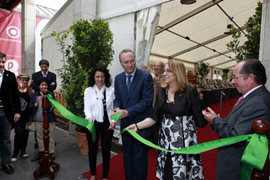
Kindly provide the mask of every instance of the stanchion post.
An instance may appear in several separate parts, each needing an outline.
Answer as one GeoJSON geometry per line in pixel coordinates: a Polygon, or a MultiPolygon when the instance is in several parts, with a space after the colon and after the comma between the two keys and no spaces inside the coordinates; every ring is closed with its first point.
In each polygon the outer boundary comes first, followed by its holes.
{"type": "MultiPolygon", "coordinates": [[[[55,159],[55,157],[50,155],[49,150],[49,142],[50,138],[49,133],[49,119],[48,117],[50,108],[50,104],[49,99],[43,96],[42,100],[43,116],[43,125],[44,131],[43,129],[44,137],[43,135],[44,147],[44,154],[42,158],[38,162],[40,166],[35,170],[33,174],[35,179],[35,180],[40,179],[46,177],[51,178],[49,179],[54,179],[55,175],[55,173],[59,171],[60,165],[57,163],[53,162],[55,159]]],[[[48,91],[42,93],[45,95],[46,95],[50,92],[48,91]]]]}
{"type": "MultiPolygon", "coordinates": [[[[252,129],[258,134],[265,135],[269,135],[270,133],[270,125],[268,121],[264,120],[257,120],[253,122],[252,129]]],[[[262,180],[264,179],[265,171],[269,172],[270,171],[266,168],[269,168],[269,151],[267,157],[264,167],[261,171],[257,169],[253,169],[251,180],[262,180]]],[[[269,145],[270,145],[268,141],[268,147],[270,147],[269,145]]]]}
{"type": "Polygon", "coordinates": [[[221,117],[222,110],[223,96],[223,90],[221,90],[220,95],[220,110],[219,113],[221,117]]]}

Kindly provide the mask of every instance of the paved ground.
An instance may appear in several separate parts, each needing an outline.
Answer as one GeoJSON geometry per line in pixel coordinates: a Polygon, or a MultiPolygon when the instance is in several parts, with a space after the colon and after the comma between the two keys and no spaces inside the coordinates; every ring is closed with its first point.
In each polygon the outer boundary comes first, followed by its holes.
{"type": "MultiPolygon", "coordinates": [[[[65,125],[58,122],[55,133],[55,138],[57,143],[56,150],[54,154],[56,158],[55,162],[60,163],[60,169],[58,173],[56,173],[55,178],[57,180],[87,180],[81,174],[85,172],[89,171],[88,156],[81,154],[77,146],[77,140],[76,136],[72,135],[67,131],[63,130],[65,125]]],[[[30,133],[28,143],[27,152],[30,156],[28,158],[24,158],[18,159],[19,160],[11,165],[15,168],[15,173],[11,175],[7,175],[0,167],[0,180],[34,180],[33,173],[38,166],[39,166],[38,162],[31,162],[31,159],[38,153],[38,149],[34,149],[34,133],[30,133]]],[[[112,145],[111,157],[112,157],[121,151],[121,146],[115,143],[116,139],[112,145]]],[[[97,161],[97,164],[100,164],[102,160],[101,153],[99,150],[97,161]]],[[[12,140],[14,135],[12,131],[12,140]]],[[[41,178],[45,180],[50,178],[41,178]]]]}

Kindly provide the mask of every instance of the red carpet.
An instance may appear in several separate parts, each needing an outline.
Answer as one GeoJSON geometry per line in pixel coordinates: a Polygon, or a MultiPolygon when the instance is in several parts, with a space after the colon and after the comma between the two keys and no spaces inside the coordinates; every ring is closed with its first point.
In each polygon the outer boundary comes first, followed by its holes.
{"type": "MultiPolygon", "coordinates": [[[[213,149],[215,150],[208,151],[201,154],[202,158],[203,167],[205,180],[215,180],[216,161],[217,159],[217,149],[213,149]]],[[[198,139],[199,143],[207,142],[210,141],[214,140],[219,139],[219,137],[216,132],[210,129],[210,124],[208,124],[206,128],[199,128],[198,131],[198,139]]],[[[222,104],[222,108],[221,117],[223,118],[227,116],[232,109],[234,107],[230,104],[232,103],[233,104],[239,99],[237,98],[233,98],[228,101],[224,101],[222,104]]],[[[218,103],[219,104],[215,104],[208,106],[212,109],[218,114],[220,113],[220,104],[218,103]]]]}
{"type": "MultiPolygon", "coordinates": [[[[122,152],[117,155],[111,158],[109,176],[108,174],[108,179],[111,180],[124,180],[125,178],[124,174],[123,159],[123,154],[122,152]]],[[[147,180],[157,180],[159,179],[155,177],[156,168],[157,160],[156,162],[157,156],[157,154],[155,154],[153,149],[150,149],[148,153],[148,176],[147,180]]],[[[102,180],[102,165],[101,163],[98,167],[97,165],[97,176],[96,180],[102,180]]],[[[91,175],[91,172],[89,171],[83,174],[82,175],[87,178],[90,179],[91,175]]]]}
{"type": "MultiPolygon", "coordinates": [[[[217,158],[217,149],[215,149],[201,154],[202,158],[203,167],[204,171],[204,175],[206,180],[215,180],[216,156],[217,158]]],[[[123,158],[123,154],[122,152],[112,158],[111,159],[111,163],[110,170],[108,178],[111,180],[123,180],[125,179],[124,175],[123,158]]],[[[208,123],[208,126],[204,128],[199,128],[198,131],[198,139],[199,143],[210,141],[217,139],[219,139],[218,135],[214,131],[210,129],[210,125],[208,123]]],[[[157,162],[156,163],[157,154],[155,154],[153,149],[150,149],[148,155],[148,176],[147,180],[157,180],[159,179],[155,177],[156,166],[157,162]]],[[[226,117],[233,107],[232,107],[231,103],[233,104],[239,99],[237,98],[233,98],[235,99],[230,99],[230,103],[229,101],[224,101],[222,105],[222,112],[221,117],[226,117]]],[[[97,168],[97,180],[102,180],[102,164],[100,164],[97,168]]],[[[219,111],[220,107],[218,102],[218,104],[209,105],[216,113],[220,113],[219,111]]],[[[90,170],[82,175],[89,179],[91,175],[90,170]]]]}

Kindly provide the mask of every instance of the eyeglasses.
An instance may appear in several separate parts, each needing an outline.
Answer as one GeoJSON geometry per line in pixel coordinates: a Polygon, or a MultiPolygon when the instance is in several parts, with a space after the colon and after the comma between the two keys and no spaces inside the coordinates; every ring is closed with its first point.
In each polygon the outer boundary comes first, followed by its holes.
{"type": "Polygon", "coordinates": [[[250,74],[243,74],[241,75],[233,75],[232,78],[233,79],[237,80],[238,78],[247,76],[248,75],[250,74]]]}

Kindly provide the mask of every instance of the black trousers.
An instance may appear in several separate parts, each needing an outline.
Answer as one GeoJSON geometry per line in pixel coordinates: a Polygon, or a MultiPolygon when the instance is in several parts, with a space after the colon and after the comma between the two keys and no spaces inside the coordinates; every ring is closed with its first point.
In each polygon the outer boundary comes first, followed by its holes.
{"type": "Polygon", "coordinates": [[[19,121],[14,124],[15,132],[14,145],[14,149],[13,154],[17,154],[18,156],[19,152],[25,152],[25,151],[27,144],[29,133],[29,131],[25,130],[25,126],[26,122],[20,121],[19,121]]]}
{"type": "Polygon", "coordinates": [[[111,145],[113,134],[113,130],[108,130],[108,128],[110,124],[108,120],[104,120],[106,121],[102,123],[96,122],[94,124],[95,129],[97,138],[95,142],[93,144],[91,132],[87,131],[87,138],[89,149],[89,154],[88,152],[89,159],[89,163],[92,176],[97,174],[96,169],[97,153],[98,141],[100,134],[101,136],[101,145],[102,151],[103,171],[103,178],[107,178],[109,172],[110,162],[110,155],[111,145]]]}

